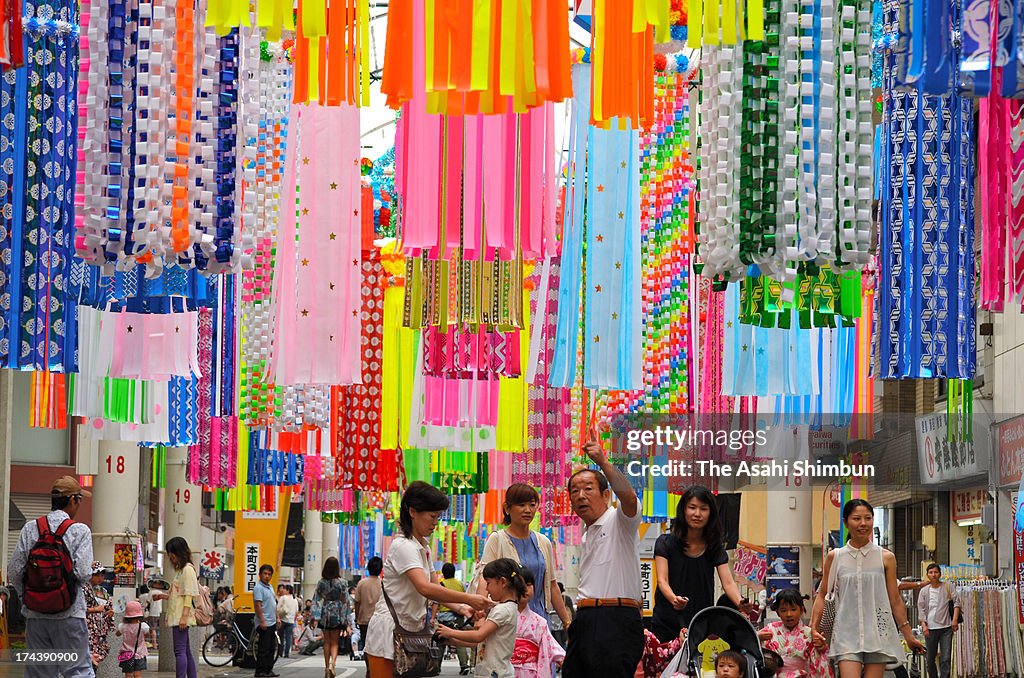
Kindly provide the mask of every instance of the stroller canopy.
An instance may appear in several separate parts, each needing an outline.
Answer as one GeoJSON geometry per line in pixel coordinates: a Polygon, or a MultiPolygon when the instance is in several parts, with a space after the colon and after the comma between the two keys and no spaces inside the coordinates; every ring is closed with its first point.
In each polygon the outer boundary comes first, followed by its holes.
{"type": "Polygon", "coordinates": [[[763,656],[756,630],[747,618],[732,608],[716,606],[704,609],[694,616],[688,629],[687,642],[690,657],[700,656],[696,647],[710,635],[715,635],[727,642],[731,649],[751,656],[759,665],[763,665],[763,656]]]}

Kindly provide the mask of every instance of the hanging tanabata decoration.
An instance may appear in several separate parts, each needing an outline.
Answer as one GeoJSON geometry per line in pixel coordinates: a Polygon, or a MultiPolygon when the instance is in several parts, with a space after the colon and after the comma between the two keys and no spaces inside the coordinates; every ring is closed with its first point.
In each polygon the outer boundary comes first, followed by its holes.
{"type": "MultiPolygon", "coordinates": [[[[955,93],[927,95],[926,82],[919,78],[907,86],[907,51],[900,41],[908,37],[898,32],[904,5],[898,0],[884,2],[883,114],[882,128],[879,280],[878,284],[879,358],[882,378],[972,378],[975,370],[975,277],[973,104],[970,99],[955,93]]],[[[959,76],[959,50],[951,45],[942,58],[950,60],[953,82],[959,76]]],[[[959,30],[960,18],[955,10],[952,14],[954,30],[959,30]]]]}
{"type": "Polygon", "coordinates": [[[549,385],[569,388],[575,382],[577,335],[582,322],[583,382],[587,388],[642,389],[642,371],[639,137],[637,130],[621,129],[615,120],[607,130],[590,127],[590,67],[583,64],[573,66],[574,99],[570,138],[562,255],[555,350],[550,370],[549,385]]]}
{"type": "MultiPolygon", "coordinates": [[[[700,52],[704,94],[701,104],[700,253],[704,276],[735,281],[747,275],[751,265],[759,266],[759,272],[784,283],[782,299],[791,302],[798,275],[814,277],[825,265],[836,271],[859,270],[867,263],[870,242],[872,129],[869,60],[871,10],[867,0],[832,1],[823,3],[803,3],[797,13],[769,4],[765,15],[768,28],[762,41],[751,37],[736,46],[707,46],[700,52]]],[[[741,19],[734,14],[721,26],[740,26],[741,19]]],[[[691,36],[693,40],[694,7],[690,6],[691,36]]]]}
{"type": "Polygon", "coordinates": [[[361,195],[358,148],[358,110],[350,106],[327,107],[293,106],[289,119],[287,158],[284,177],[283,214],[278,231],[275,279],[276,321],[273,361],[277,385],[334,385],[360,383],[362,379],[359,352],[361,332],[360,262],[362,244],[361,195]]]}
{"type": "Polygon", "coordinates": [[[563,5],[549,2],[502,2],[496,0],[443,0],[433,3],[399,0],[389,4],[386,50],[381,89],[393,109],[423,95],[428,112],[462,115],[522,112],[545,103],[561,101],[572,95],[570,77],[568,16],[563,5]]]}
{"type": "Polygon", "coordinates": [[[74,306],[81,280],[81,265],[73,262],[74,207],[78,134],[77,106],[79,43],[79,12],[76,4],[55,0],[24,3],[7,3],[0,32],[10,66],[19,60],[23,43],[25,68],[5,69],[0,79],[0,244],[0,360],[5,368],[62,371],[73,371],[77,321],[74,306]],[[19,30],[12,28],[14,22],[24,27],[24,41],[19,30]]]}
{"type": "Polygon", "coordinates": [[[612,119],[619,118],[619,125],[628,120],[634,129],[650,124],[654,114],[653,96],[654,74],[654,42],[668,42],[670,38],[670,0],[594,0],[593,7],[591,39],[590,101],[591,123],[606,127],[612,119]]]}

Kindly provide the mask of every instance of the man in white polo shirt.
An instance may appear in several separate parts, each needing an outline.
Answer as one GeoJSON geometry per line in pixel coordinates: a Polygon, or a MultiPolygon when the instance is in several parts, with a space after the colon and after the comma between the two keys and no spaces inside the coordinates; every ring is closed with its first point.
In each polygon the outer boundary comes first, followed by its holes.
{"type": "Polygon", "coordinates": [[[644,641],[641,613],[641,588],[638,528],[641,518],[637,496],[624,474],[609,462],[599,442],[591,441],[584,446],[584,451],[600,470],[583,469],[573,474],[567,485],[573,510],[585,525],[580,554],[577,616],[568,629],[568,644],[562,672],[564,678],[632,678],[642,657],[644,641]],[[611,490],[615,492],[619,504],[618,508],[610,507],[611,490]]]}

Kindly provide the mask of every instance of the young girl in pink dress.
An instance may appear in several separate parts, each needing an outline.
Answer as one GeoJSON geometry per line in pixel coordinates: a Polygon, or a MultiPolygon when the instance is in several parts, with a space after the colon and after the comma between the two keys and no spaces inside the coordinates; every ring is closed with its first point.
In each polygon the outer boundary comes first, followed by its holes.
{"type": "Polygon", "coordinates": [[[778,653],[783,658],[783,666],[776,675],[782,678],[831,678],[832,672],[827,656],[812,644],[809,626],[803,623],[802,616],[805,612],[804,601],[799,591],[795,589],[784,589],[777,593],[770,607],[780,617],[780,621],[772,622],[758,633],[763,646],[778,653]]]}
{"type": "Polygon", "coordinates": [[[560,665],[566,653],[551,634],[548,621],[529,608],[528,604],[534,592],[534,576],[527,567],[520,570],[528,592],[518,600],[519,613],[514,650],[511,660],[515,673],[515,678],[551,678],[553,674],[553,663],[560,665]]]}

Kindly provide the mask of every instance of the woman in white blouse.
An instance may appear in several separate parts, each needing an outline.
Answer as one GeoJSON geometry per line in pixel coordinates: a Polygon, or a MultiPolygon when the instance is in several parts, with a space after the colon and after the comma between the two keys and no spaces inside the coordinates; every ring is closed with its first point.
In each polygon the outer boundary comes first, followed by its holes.
{"type": "Polygon", "coordinates": [[[836,612],[829,654],[839,667],[839,678],[882,678],[887,664],[903,661],[904,653],[899,640],[900,632],[913,652],[921,652],[925,648],[913,635],[907,616],[907,611],[898,589],[895,555],[873,543],[873,507],[863,499],[852,499],[843,506],[842,517],[850,537],[847,545],[829,553],[825,559],[822,584],[818,590],[812,610],[812,638],[816,646],[823,649],[827,642],[819,629],[827,593],[834,587],[836,598],[836,612]]]}
{"type": "Polygon", "coordinates": [[[401,534],[396,537],[389,548],[383,569],[382,594],[368,626],[364,652],[367,658],[370,678],[392,678],[394,674],[394,621],[387,605],[385,595],[390,599],[401,626],[411,632],[424,628],[430,600],[439,602],[468,617],[476,610],[487,610],[492,604],[484,596],[448,590],[439,584],[436,574],[432,571],[429,540],[442,514],[449,506],[448,497],[432,486],[422,481],[414,481],[404,492],[400,505],[399,526],[401,534]]]}

